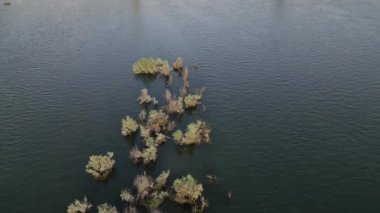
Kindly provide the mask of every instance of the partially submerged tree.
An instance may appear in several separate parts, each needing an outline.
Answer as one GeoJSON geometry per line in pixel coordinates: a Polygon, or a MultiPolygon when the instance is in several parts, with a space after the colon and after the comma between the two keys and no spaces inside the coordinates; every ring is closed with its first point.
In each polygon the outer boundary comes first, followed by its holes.
{"type": "Polygon", "coordinates": [[[143,205],[147,207],[151,211],[157,210],[162,203],[164,202],[165,198],[169,196],[168,192],[164,191],[154,191],[153,193],[149,194],[149,196],[142,201],[143,205]]]}
{"type": "Polygon", "coordinates": [[[165,77],[168,78],[169,78],[171,74],[170,65],[169,67],[169,62],[166,60],[161,60],[159,61],[158,62],[158,63],[160,67],[160,74],[165,77]]]}
{"type": "Polygon", "coordinates": [[[140,133],[142,138],[145,139],[150,137],[151,135],[151,130],[148,126],[140,125],[140,133]]]}
{"type": "MultiPolygon", "coordinates": [[[[134,146],[130,152],[130,154],[129,156],[134,163],[138,163],[142,161],[145,163],[143,164],[147,164],[156,160],[157,158],[157,147],[154,145],[148,146],[150,147],[145,148],[141,151],[136,147],[138,146],[134,146]]],[[[154,141],[153,142],[154,144],[154,141]]]]}
{"type": "Polygon", "coordinates": [[[203,196],[199,199],[200,200],[196,202],[193,207],[192,210],[193,213],[202,213],[209,205],[208,201],[203,197],[205,196],[203,196]]]}
{"type": "Polygon", "coordinates": [[[184,88],[188,88],[190,87],[189,76],[189,72],[187,68],[186,67],[182,73],[183,85],[184,88]]]}
{"type": "Polygon", "coordinates": [[[156,75],[159,71],[159,69],[158,64],[156,59],[149,57],[151,58],[140,58],[133,66],[133,72],[136,74],[145,74],[156,75]]]}
{"type": "Polygon", "coordinates": [[[133,162],[136,163],[140,162],[140,161],[142,157],[142,152],[137,148],[139,147],[135,146],[131,149],[130,154],[129,156],[133,162]]]}
{"type": "Polygon", "coordinates": [[[143,199],[149,195],[153,188],[154,184],[153,178],[149,176],[144,172],[145,173],[141,175],[137,175],[134,180],[133,185],[136,187],[137,191],[137,199],[143,199]]]}
{"type": "Polygon", "coordinates": [[[118,212],[115,206],[113,206],[107,203],[103,203],[103,204],[97,206],[98,210],[98,213],[118,213],[118,212]]]}
{"type": "Polygon", "coordinates": [[[135,197],[131,192],[131,191],[127,189],[123,189],[125,190],[122,190],[121,195],[120,193],[121,200],[126,202],[128,203],[132,203],[134,202],[136,198],[135,197]]]}
{"type": "Polygon", "coordinates": [[[164,111],[160,110],[159,111],[155,110],[151,110],[149,113],[148,122],[147,120],[147,125],[149,128],[150,129],[157,133],[167,130],[167,126],[169,122],[169,117],[164,111]]]}
{"type": "Polygon", "coordinates": [[[139,104],[148,104],[152,102],[153,100],[153,98],[148,94],[148,90],[145,88],[141,90],[141,93],[139,97],[138,98],[139,104]]]}
{"type": "Polygon", "coordinates": [[[67,211],[67,213],[84,213],[89,212],[89,211],[92,207],[92,205],[87,199],[85,195],[82,201],[77,199],[72,203],[68,206],[67,211]]]}
{"type": "Polygon", "coordinates": [[[190,108],[194,108],[198,105],[201,104],[201,100],[203,96],[203,94],[206,88],[204,86],[203,88],[199,89],[196,90],[194,94],[190,94],[186,95],[184,99],[185,107],[189,109],[190,108]]]}
{"type": "Polygon", "coordinates": [[[179,69],[180,71],[183,67],[183,59],[180,57],[178,57],[175,62],[174,64],[173,62],[173,68],[178,71],[179,69]]]}
{"type": "Polygon", "coordinates": [[[167,104],[165,108],[167,112],[171,114],[172,113],[176,113],[181,114],[184,112],[183,105],[183,99],[184,98],[180,97],[177,99],[175,99],[175,98],[169,89],[166,89],[165,92],[165,98],[167,102],[167,104]]]}
{"type": "Polygon", "coordinates": [[[199,144],[203,142],[206,143],[210,143],[211,141],[210,132],[211,134],[211,128],[208,127],[205,122],[198,120],[197,122],[191,123],[187,126],[187,130],[184,135],[181,130],[176,130],[173,134],[173,138],[178,144],[183,145],[199,144]]]}
{"type": "Polygon", "coordinates": [[[109,152],[105,155],[91,155],[89,159],[88,163],[85,168],[86,168],[86,172],[91,175],[97,180],[104,180],[108,178],[112,171],[115,164],[115,160],[111,157],[113,157],[113,152],[109,152]]]}
{"type": "Polygon", "coordinates": [[[143,160],[144,164],[149,164],[147,163],[152,162],[156,160],[157,158],[157,150],[156,146],[150,146],[148,147],[143,149],[141,156],[142,160],[143,160]]]}
{"type": "Polygon", "coordinates": [[[156,190],[160,190],[165,187],[167,180],[170,174],[170,170],[166,170],[168,171],[162,171],[159,176],[157,176],[154,182],[154,189],[156,190]]]}
{"type": "Polygon", "coordinates": [[[188,175],[174,181],[172,186],[174,190],[174,200],[179,203],[182,204],[187,204],[194,205],[199,198],[201,198],[203,192],[203,188],[202,184],[198,184],[198,183],[189,173],[188,175]]]}
{"type": "Polygon", "coordinates": [[[142,121],[140,122],[145,121],[146,117],[146,112],[147,111],[143,110],[139,113],[139,120],[142,121]]]}
{"type": "Polygon", "coordinates": [[[186,96],[185,95],[184,104],[185,102],[185,107],[189,109],[190,108],[194,108],[198,105],[202,103],[201,102],[202,96],[200,95],[194,95],[190,94],[186,96]]]}
{"type": "Polygon", "coordinates": [[[139,126],[136,121],[132,118],[128,116],[126,116],[126,117],[122,119],[122,125],[121,132],[123,136],[127,136],[132,134],[137,131],[137,130],[139,126]]]}
{"type": "Polygon", "coordinates": [[[160,133],[156,133],[156,135],[155,144],[158,145],[165,143],[167,138],[164,134],[160,133]]]}

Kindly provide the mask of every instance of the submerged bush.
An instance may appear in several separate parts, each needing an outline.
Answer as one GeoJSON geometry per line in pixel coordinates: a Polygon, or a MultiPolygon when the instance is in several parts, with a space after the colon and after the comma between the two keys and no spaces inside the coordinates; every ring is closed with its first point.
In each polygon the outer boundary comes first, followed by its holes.
{"type": "Polygon", "coordinates": [[[164,202],[165,198],[169,196],[168,192],[164,191],[154,191],[154,192],[150,194],[147,198],[144,199],[143,204],[145,206],[152,211],[158,209],[160,205],[164,202]]]}
{"type": "Polygon", "coordinates": [[[211,134],[211,129],[207,126],[205,122],[197,120],[199,121],[192,123],[191,123],[187,126],[187,130],[185,134],[180,130],[175,131],[173,134],[173,138],[178,144],[183,145],[199,144],[202,142],[206,143],[210,143],[211,141],[210,132],[211,134]]]}
{"type": "Polygon", "coordinates": [[[175,201],[181,204],[189,204],[193,205],[196,203],[197,199],[201,197],[203,192],[203,188],[202,184],[198,184],[196,180],[189,174],[188,175],[174,181],[172,186],[174,190],[175,193],[174,198],[175,201]]]}
{"type": "MultiPolygon", "coordinates": [[[[136,147],[138,146],[134,146],[130,152],[130,154],[129,156],[134,163],[138,163],[143,160],[144,164],[147,164],[156,160],[157,158],[157,151],[158,151],[155,145],[151,145],[146,148],[145,148],[141,151],[136,147]]],[[[154,139],[153,142],[154,144],[154,139]]]]}
{"type": "Polygon", "coordinates": [[[170,77],[171,72],[169,64],[170,63],[166,60],[164,60],[158,59],[159,71],[161,75],[168,78],[169,77],[170,77]]]}
{"type": "Polygon", "coordinates": [[[157,158],[157,148],[155,146],[151,146],[146,148],[142,151],[141,157],[143,160],[144,164],[148,164],[148,163],[156,160],[157,158]]]}
{"type": "Polygon", "coordinates": [[[122,119],[122,125],[121,132],[123,136],[127,136],[132,134],[137,131],[137,130],[139,126],[135,120],[128,116],[126,116],[126,117],[122,119]]]}
{"type": "Polygon", "coordinates": [[[185,107],[188,108],[193,108],[200,104],[201,104],[201,100],[203,96],[203,94],[206,88],[204,86],[203,88],[197,89],[194,94],[190,94],[186,95],[184,99],[185,107]]]}
{"type": "Polygon", "coordinates": [[[167,138],[164,134],[160,133],[156,133],[156,135],[155,144],[158,145],[165,143],[167,138]]]}
{"type": "Polygon", "coordinates": [[[136,187],[137,191],[137,198],[139,199],[143,199],[148,196],[153,188],[154,184],[152,177],[148,176],[144,171],[144,174],[140,175],[137,175],[134,180],[133,185],[136,187]]]}
{"type": "Polygon", "coordinates": [[[68,206],[67,211],[67,213],[85,213],[89,211],[92,207],[92,204],[88,201],[86,197],[84,197],[82,201],[81,201],[77,199],[72,203],[68,206]]]}
{"type": "Polygon", "coordinates": [[[182,97],[178,97],[178,100],[170,100],[167,105],[166,108],[167,112],[169,113],[173,113],[182,114],[184,112],[183,105],[183,99],[182,97]]]}
{"type": "Polygon", "coordinates": [[[189,76],[189,72],[187,68],[184,68],[186,69],[182,72],[183,86],[184,88],[188,88],[190,87],[189,76]]]}
{"type": "Polygon", "coordinates": [[[143,110],[139,113],[139,120],[141,121],[145,121],[146,117],[146,112],[147,111],[143,110]]]}
{"type": "Polygon", "coordinates": [[[142,157],[142,152],[137,148],[139,147],[135,146],[131,149],[130,154],[129,156],[134,163],[138,163],[142,157]]]}
{"type": "Polygon", "coordinates": [[[170,170],[166,170],[168,171],[162,171],[159,176],[157,176],[154,182],[154,189],[156,190],[160,190],[166,185],[167,179],[168,178],[170,174],[170,170]]]}
{"type": "Polygon", "coordinates": [[[186,96],[185,95],[184,104],[185,102],[185,107],[188,108],[193,108],[200,104],[202,102],[200,102],[202,98],[202,96],[200,95],[194,95],[190,94],[186,96]]]}
{"type": "Polygon", "coordinates": [[[196,203],[193,207],[192,210],[193,213],[200,213],[204,211],[209,205],[208,201],[203,197],[205,196],[202,196],[200,200],[197,202],[196,203]]]}
{"type": "Polygon", "coordinates": [[[158,64],[156,59],[149,57],[151,58],[140,58],[133,66],[133,72],[136,74],[147,74],[156,75],[159,71],[158,64]]]}
{"type": "Polygon", "coordinates": [[[115,209],[117,208],[113,206],[108,204],[109,203],[104,203],[102,204],[97,206],[98,210],[98,213],[118,213],[117,209],[115,209]]]}
{"type": "Polygon", "coordinates": [[[174,64],[173,62],[173,68],[176,70],[181,70],[183,67],[183,59],[180,57],[178,57],[175,62],[174,64]]]}
{"type": "Polygon", "coordinates": [[[148,138],[151,136],[151,130],[150,128],[146,126],[140,125],[140,132],[141,136],[143,139],[148,138]]]}
{"type": "Polygon", "coordinates": [[[145,88],[141,90],[141,93],[139,97],[138,98],[139,104],[148,104],[152,102],[153,100],[153,98],[148,94],[148,90],[145,88]]]}
{"type": "Polygon", "coordinates": [[[108,178],[112,171],[115,164],[115,160],[111,158],[113,157],[113,152],[109,152],[105,155],[91,155],[89,159],[89,161],[85,168],[86,168],[86,172],[93,176],[95,179],[100,180],[104,180],[108,178]]]}
{"type": "Polygon", "coordinates": [[[160,110],[161,111],[151,110],[149,113],[149,115],[147,124],[149,128],[150,129],[157,133],[167,130],[167,126],[169,122],[169,117],[164,111],[160,110]]]}
{"type": "Polygon", "coordinates": [[[135,200],[135,196],[133,195],[132,194],[130,191],[131,190],[125,189],[123,190],[122,191],[120,195],[121,199],[121,200],[126,202],[129,203],[133,203],[135,200]]]}

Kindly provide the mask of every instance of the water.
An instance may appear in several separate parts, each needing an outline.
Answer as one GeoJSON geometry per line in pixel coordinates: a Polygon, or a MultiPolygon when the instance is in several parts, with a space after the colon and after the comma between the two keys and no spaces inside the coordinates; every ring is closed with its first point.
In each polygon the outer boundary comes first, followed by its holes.
{"type": "MultiPolygon", "coordinates": [[[[171,179],[190,173],[204,183],[206,174],[214,174],[222,180],[219,186],[205,185],[206,195],[210,201],[208,212],[378,212],[380,195],[380,71],[380,2],[375,0],[314,0],[233,0],[159,0],[115,0],[111,1],[87,0],[32,0],[12,0],[12,6],[0,5],[0,212],[65,212],[69,203],[86,195],[95,206],[106,201],[115,205],[121,210],[120,189],[131,186],[134,175],[145,170],[154,176],[164,169],[172,170],[171,179]],[[213,128],[213,144],[190,150],[179,149],[171,142],[160,148],[158,162],[146,167],[133,165],[128,158],[128,152],[135,141],[120,137],[120,119],[126,115],[137,116],[140,109],[137,105],[136,98],[141,88],[146,87],[162,100],[162,80],[151,81],[135,77],[131,71],[132,64],[142,56],[161,57],[173,61],[178,56],[182,56],[187,64],[199,64],[199,69],[191,75],[191,87],[207,86],[203,102],[207,107],[207,112],[184,116],[183,123],[201,118],[209,122],[213,128]],[[115,152],[116,168],[112,177],[106,183],[97,183],[84,173],[84,167],[89,155],[108,152],[115,152]],[[233,198],[228,201],[227,190],[232,190],[233,198]]],[[[188,210],[167,202],[163,207],[165,212],[180,212],[188,210]]]]}

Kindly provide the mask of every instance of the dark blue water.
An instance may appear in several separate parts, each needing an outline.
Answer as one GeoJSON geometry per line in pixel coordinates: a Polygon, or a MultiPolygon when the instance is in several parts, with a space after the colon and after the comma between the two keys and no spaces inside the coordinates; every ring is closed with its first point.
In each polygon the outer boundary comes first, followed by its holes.
{"type": "MultiPolygon", "coordinates": [[[[210,201],[210,212],[380,212],[380,0],[302,0],[218,0],[113,0],[109,1],[89,0],[12,0],[12,6],[0,5],[0,212],[65,212],[69,203],[86,195],[95,206],[106,201],[115,205],[121,210],[120,189],[131,186],[135,174],[145,171],[156,176],[162,169],[171,169],[172,175],[170,179],[190,173],[204,183],[206,174],[214,174],[222,180],[218,186],[205,184],[206,195],[210,201]],[[171,142],[160,148],[158,162],[147,167],[134,165],[128,158],[129,150],[136,141],[123,139],[120,134],[120,119],[126,115],[136,116],[140,110],[136,98],[141,88],[146,87],[162,100],[163,82],[137,78],[131,72],[132,64],[142,56],[161,57],[173,61],[178,56],[183,56],[187,65],[198,64],[199,70],[192,73],[190,81],[193,88],[204,86],[208,87],[203,102],[208,110],[203,113],[198,111],[184,117],[183,124],[198,119],[205,119],[213,128],[213,145],[197,147],[193,150],[179,149],[171,142]],[[112,177],[105,183],[96,182],[83,171],[89,155],[109,152],[115,152],[116,168],[112,177]],[[231,201],[226,197],[229,189],[233,194],[231,201]]],[[[167,202],[163,207],[164,212],[181,212],[187,210],[167,202]]]]}

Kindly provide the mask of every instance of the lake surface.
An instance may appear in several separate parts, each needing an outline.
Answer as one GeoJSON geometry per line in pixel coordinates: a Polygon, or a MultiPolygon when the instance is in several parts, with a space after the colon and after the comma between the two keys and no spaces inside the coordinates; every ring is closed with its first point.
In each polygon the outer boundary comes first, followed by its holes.
{"type": "MultiPolygon", "coordinates": [[[[145,171],[155,176],[165,169],[171,169],[170,183],[174,178],[190,173],[204,183],[206,174],[214,174],[222,180],[220,185],[205,185],[206,195],[210,202],[209,212],[380,212],[380,1],[376,0],[218,0],[113,0],[109,1],[89,0],[12,0],[12,6],[0,5],[0,212],[65,212],[69,203],[86,195],[93,204],[108,202],[122,209],[123,205],[119,197],[120,190],[131,185],[135,174],[145,171]],[[133,63],[142,56],[162,57],[171,61],[181,55],[187,65],[198,64],[198,70],[191,73],[190,80],[192,88],[207,86],[203,103],[207,109],[206,113],[198,111],[183,117],[182,128],[190,121],[203,118],[213,127],[213,145],[202,145],[192,150],[179,148],[171,141],[160,148],[157,162],[146,167],[134,165],[128,158],[129,149],[140,139],[124,139],[120,134],[120,121],[125,114],[137,117],[139,110],[136,99],[141,88],[146,87],[162,102],[164,89],[162,79],[158,78],[154,81],[135,77],[131,71],[133,63]],[[105,183],[94,182],[83,170],[90,154],[102,154],[108,151],[115,152],[116,167],[112,177],[105,183]],[[233,194],[231,201],[226,197],[229,189],[233,194]]],[[[163,212],[184,212],[189,210],[170,203],[164,203],[163,212]]]]}

